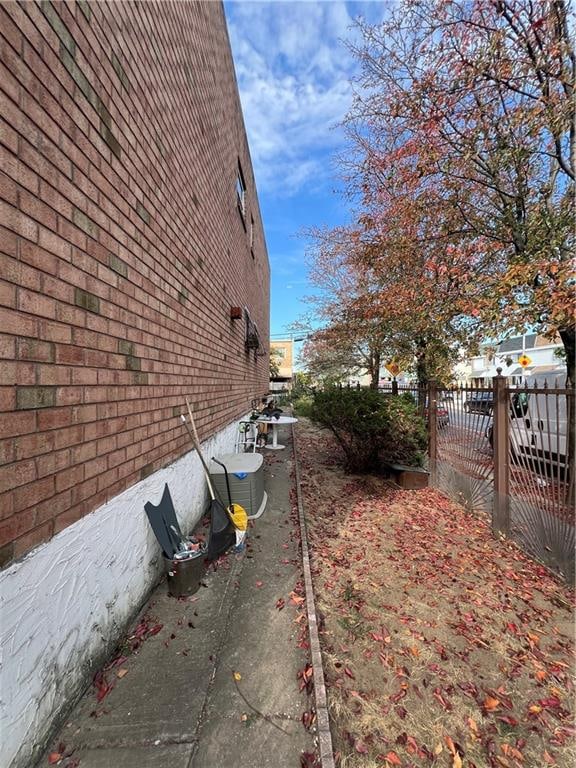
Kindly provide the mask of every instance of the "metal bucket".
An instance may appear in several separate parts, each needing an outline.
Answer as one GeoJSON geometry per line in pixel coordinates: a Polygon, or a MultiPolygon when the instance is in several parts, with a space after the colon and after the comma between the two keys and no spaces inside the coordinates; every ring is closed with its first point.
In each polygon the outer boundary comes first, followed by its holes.
{"type": "Polygon", "coordinates": [[[205,551],[195,553],[195,556],[182,560],[172,560],[164,557],[165,568],[167,575],[168,593],[174,597],[183,597],[191,595],[198,591],[205,569],[205,551]]]}

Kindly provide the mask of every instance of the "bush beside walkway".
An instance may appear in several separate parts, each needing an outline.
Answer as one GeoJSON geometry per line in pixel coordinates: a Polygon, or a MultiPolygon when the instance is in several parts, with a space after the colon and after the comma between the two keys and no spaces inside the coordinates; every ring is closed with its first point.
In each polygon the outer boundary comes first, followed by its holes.
{"type": "Polygon", "coordinates": [[[493,538],[488,519],[473,517],[435,490],[403,491],[378,477],[345,475],[338,465],[338,446],[329,433],[302,419],[296,428],[317,603],[324,620],[321,636],[337,761],[341,768],[433,765],[454,768],[567,768],[575,763],[573,716],[573,597],[569,590],[507,541],[493,538]]]}

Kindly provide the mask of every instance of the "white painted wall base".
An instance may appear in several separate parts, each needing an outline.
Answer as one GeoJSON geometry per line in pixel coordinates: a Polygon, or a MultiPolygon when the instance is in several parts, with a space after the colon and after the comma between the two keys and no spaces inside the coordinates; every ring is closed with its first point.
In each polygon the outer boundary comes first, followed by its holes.
{"type": "MultiPolygon", "coordinates": [[[[111,651],[160,574],[162,567],[161,552],[144,511],[146,501],[160,502],[164,484],[168,483],[182,530],[187,533],[199,520],[205,508],[207,495],[204,477],[198,456],[192,452],[130,488],[95,511],[63,531],[0,574],[0,768],[30,768],[44,746],[53,724],[79,693],[106,653],[111,651]]],[[[237,425],[232,424],[204,444],[204,457],[233,451],[237,425]]]]}

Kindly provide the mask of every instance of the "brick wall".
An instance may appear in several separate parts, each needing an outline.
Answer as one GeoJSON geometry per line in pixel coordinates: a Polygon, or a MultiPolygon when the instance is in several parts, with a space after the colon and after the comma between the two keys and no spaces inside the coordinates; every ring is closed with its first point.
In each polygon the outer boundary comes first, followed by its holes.
{"type": "Polygon", "coordinates": [[[244,320],[230,320],[230,306],[246,306],[259,328],[264,350],[268,341],[269,266],[222,6],[216,2],[109,3],[5,2],[0,5],[0,168],[0,565],[5,565],[190,449],[189,440],[178,420],[186,395],[194,402],[201,439],[209,436],[248,410],[250,399],[267,391],[268,359],[244,348],[244,320]],[[246,184],[245,221],[237,207],[236,184],[239,161],[246,184]]]}

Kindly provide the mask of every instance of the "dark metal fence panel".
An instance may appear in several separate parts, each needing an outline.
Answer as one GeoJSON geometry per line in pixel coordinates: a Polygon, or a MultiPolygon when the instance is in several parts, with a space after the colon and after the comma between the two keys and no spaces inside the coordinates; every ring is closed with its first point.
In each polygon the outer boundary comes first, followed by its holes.
{"type": "MultiPolygon", "coordinates": [[[[397,394],[401,395],[405,393],[409,394],[413,397],[416,402],[422,402],[422,396],[420,395],[418,386],[415,384],[413,385],[396,385],[395,389],[397,394]]],[[[392,387],[389,391],[393,392],[392,387]]],[[[389,390],[382,390],[385,391],[389,390]]]]}
{"type": "Polygon", "coordinates": [[[465,387],[454,389],[437,389],[436,408],[436,463],[437,485],[442,491],[472,512],[491,514],[493,503],[493,471],[492,452],[487,433],[492,421],[493,402],[492,389],[465,387]]]}
{"type": "Polygon", "coordinates": [[[521,389],[508,386],[505,378],[496,376],[493,387],[468,387],[453,389],[437,389],[432,383],[426,399],[426,410],[432,401],[429,419],[435,414],[433,423],[429,424],[431,481],[444,492],[472,512],[489,514],[494,530],[509,535],[527,552],[569,580],[574,578],[574,478],[568,470],[570,408],[574,409],[574,389],[540,386],[521,389]]]}
{"type": "Polygon", "coordinates": [[[510,535],[527,551],[539,560],[568,578],[572,578],[574,573],[574,502],[568,467],[568,413],[574,394],[573,390],[543,386],[508,388],[509,448],[509,485],[511,526],[510,535]]]}

